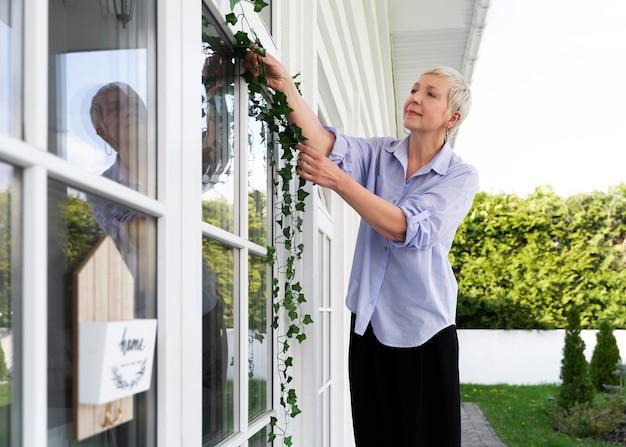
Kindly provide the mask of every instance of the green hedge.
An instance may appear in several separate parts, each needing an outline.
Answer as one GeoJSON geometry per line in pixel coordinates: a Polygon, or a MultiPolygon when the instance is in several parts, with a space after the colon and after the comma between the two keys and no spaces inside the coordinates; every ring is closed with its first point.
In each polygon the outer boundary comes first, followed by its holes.
{"type": "Polygon", "coordinates": [[[566,324],[566,310],[573,302],[581,310],[581,328],[598,328],[600,320],[607,319],[617,328],[626,328],[626,213],[626,185],[622,184],[605,193],[596,192],[560,197],[548,188],[538,188],[526,198],[514,195],[478,193],[470,212],[458,231],[450,255],[450,260],[459,284],[457,322],[459,328],[536,329],[564,328],[566,324]]]}

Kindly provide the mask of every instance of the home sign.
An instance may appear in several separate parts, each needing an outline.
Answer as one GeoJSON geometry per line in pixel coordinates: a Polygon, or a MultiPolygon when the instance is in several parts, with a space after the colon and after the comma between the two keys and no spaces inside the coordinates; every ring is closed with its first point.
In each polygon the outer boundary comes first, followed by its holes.
{"type": "Polygon", "coordinates": [[[79,323],[79,367],[78,400],[80,404],[96,405],[110,402],[148,390],[150,386],[154,354],[157,321],[153,319],[135,319],[119,321],[84,321],[79,323]]]}

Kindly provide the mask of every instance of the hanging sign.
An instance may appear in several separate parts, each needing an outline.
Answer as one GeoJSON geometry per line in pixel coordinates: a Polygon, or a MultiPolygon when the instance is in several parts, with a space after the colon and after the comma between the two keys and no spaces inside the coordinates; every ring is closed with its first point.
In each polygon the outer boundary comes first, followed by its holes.
{"type": "Polygon", "coordinates": [[[151,374],[153,363],[157,321],[153,319],[138,319],[134,320],[100,322],[79,322],[79,385],[78,400],[80,404],[102,404],[145,391],[150,388],[151,374]]]}

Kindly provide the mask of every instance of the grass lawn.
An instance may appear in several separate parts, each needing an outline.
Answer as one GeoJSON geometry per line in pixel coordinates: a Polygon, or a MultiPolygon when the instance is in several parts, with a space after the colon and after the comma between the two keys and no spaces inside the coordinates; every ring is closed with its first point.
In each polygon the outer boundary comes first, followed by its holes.
{"type": "Polygon", "coordinates": [[[566,435],[553,430],[548,417],[543,411],[549,396],[556,396],[558,389],[557,385],[520,386],[502,385],[481,385],[461,384],[461,400],[465,402],[473,402],[477,403],[499,437],[508,447],[607,447],[616,445],[592,440],[572,438],[566,435]]]}

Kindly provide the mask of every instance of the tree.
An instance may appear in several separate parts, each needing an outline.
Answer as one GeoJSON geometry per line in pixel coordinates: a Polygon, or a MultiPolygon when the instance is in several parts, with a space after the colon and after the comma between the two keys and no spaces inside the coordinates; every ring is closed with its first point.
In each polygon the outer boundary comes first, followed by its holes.
{"type": "Polygon", "coordinates": [[[568,315],[568,325],[565,336],[565,343],[560,376],[562,380],[558,402],[561,407],[565,408],[569,408],[576,403],[589,403],[593,398],[593,389],[589,375],[587,362],[584,356],[585,345],[580,335],[580,314],[577,306],[571,306],[568,315]]]}
{"type": "Polygon", "coordinates": [[[600,325],[600,329],[596,336],[597,343],[594,349],[590,365],[591,380],[597,390],[602,391],[604,384],[611,385],[619,385],[619,377],[613,374],[617,365],[620,361],[620,355],[616,340],[613,334],[613,329],[611,325],[608,321],[603,321],[600,325]]]}

